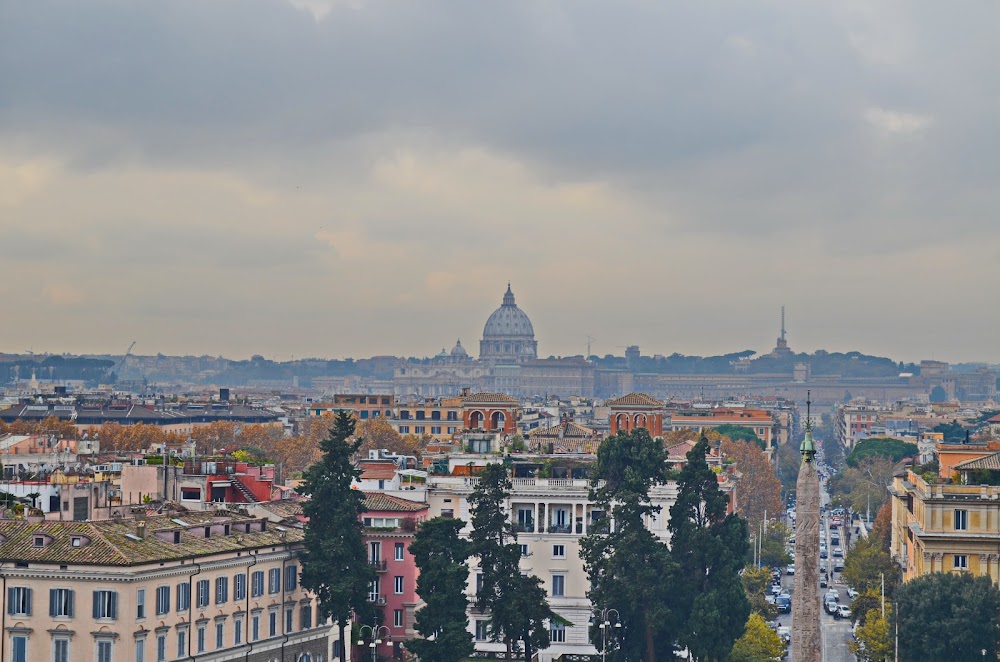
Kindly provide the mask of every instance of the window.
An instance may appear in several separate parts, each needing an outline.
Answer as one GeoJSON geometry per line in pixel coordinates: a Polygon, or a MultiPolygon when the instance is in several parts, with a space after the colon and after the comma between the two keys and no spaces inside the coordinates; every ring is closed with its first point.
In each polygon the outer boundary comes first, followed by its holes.
{"type": "Polygon", "coordinates": [[[425,426],[414,426],[414,432],[417,434],[423,434],[425,431],[425,426]]]}
{"type": "Polygon", "coordinates": [[[305,605],[301,607],[300,614],[300,626],[302,630],[310,629],[312,626],[312,605],[305,605]]]}
{"type": "Polygon", "coordinates": [[[550,626],[550,641],[553,643],[564,643],[566,640],[566,629],[564,624],[558,623],[552,623],[550,626]]]}
{"type": "Polygon", "coordinates": [[[404,543],[394,543],[394,561],[403,561],[404,559],[405,547],[404,543]]]}
{"type": "Polygon", "coordinates": [[[263,571],[256,571],[252,573],[251,580],[251,597],[259,597],[263,595],[264,591],[264,575],[263,571]]]}
{"type": "Polygon", "coordinates": [[[475,625],[475,639],[478,641],[486,641],[488,637],[488,621],[484,620],[476,620],[475,625]]]}
{"type": "Polygon", "coordinates": [[[524,543],[520,543],[519,546],[520,550],[520,554],[522,557],[526,557],[530,555],[529,545],[524,543]]]}
{"type": "Polygon", "coordinates": [[[197,652],[202,654],[205,650],[206,646],[206,629],[204,625],[197,626],[196,634],[197,652]]]}
{"type": "Polygon", "coordinates": [[[279,593],[281,590],[281,568],[274,568],[268,571],[268,593],[271,594],[279,593]]]}
{"type": "Polygon", "coordinates": [[[394,576],[394,592],[398,595],[404,592],[404,576],[394,576]]]}
{"type": "Polygon", "coordinates": [[[177,653],[176,657],[186,657],[187,651],[187,639],[186,637],[187,633],[185,629],[182,629],[177,631],[177,653]]]}
{"type": "Polygon", "coordinates": [[[448,426],[447,429],[447,433],[450,434],[455,434],[456,430],[456,427],[454,426],[448,426]]]}
{"type": "Polygon", "coordinates": [[[44,536],[36,535],[33,540],[34,547],[40,548],[45,546],[45,540],[44,536]]]}
{"type": "Polygon", "coordinates": [[[955,570],[956,569],[966,570],[968,567],[968,555],[954,555],[953,560],[955,570]]]}
{"type": "Polygon", "coordinates": [[[552,597],[562,597],[565,593],[565,575],[552,575],[552,597]]]}
{"type": "Polygon", "coordinates": [[[968,529],[968,511],[963,509],[956,509],[954,512],[954,528],[958,531],[963,531],[968,529]]]}
{"type": "Polygon", "coordinates": [[[157,645],[156,662],[166,662],[166,634],[158,634],[157,637],[157,645]]]}
{"type": "Polygon", "coordinates": [[[162,615],[168,613],[170,608],[169,601],[170,603],[170,590],[168,586],[159,586],[156,590],[156,615],[162,615]]]}
{"type": "Polygon", "coordinates": [[[145,637],[140,637],[135,640],[134,662],[144,662],[145,656],[145,637]]]}
{"type": "Polygon", "coordinates": [[[93,610],[92,614],[95,619],[117,619],[117,592],[105,590],[93,591],[93,610]]]}
{"type": "Polygon", "coordinates": [[[234,645],[241,645],[243,638],[243,618],[236,618],[234,621],[234,645]]]}
{"type": "Polygon", "coordinates": [[[268,615],[268,627],[269,637],[274,637],[277,633],[277,611],[272,609],[268,615]]]}
{"type": "Polygon", "coordinates": [[[411,431],[410,430],[408,425],[400,425],[399,428],[399,433],[403,434],[407,434],[411,431]]]}
{"type": "Polygon", "coordinates": [[[397,628],[403,628],[403,610],[399,609],[395,609],[393,612],[393,626],[397,628]]]}
{"type": "Polygon", "coordinates": [[[27,653],[27,636],[14,636],[11,640],[12,662],[28,662],[27,653]]]}
{"type": "Polygon", "coordinates": [[[253,615],[251,621],[251,640],[255,641],[259,639],[260,633],[260,619],[259,615],[253,615]]]}
{"type": "Polygon", "coordinates": [[[215,648],[220,649],[224,647],[224,623],[220,621],[215,624],[215,648]]]}
{"type": "Polygon", "coordinates": [[[215,604],[223,604],[228,602],[228,577],[217,577],[215,583],[215,604]]]}
{"type": "Polygon", "coordinates": [[[285,612],[285,627],[284,632],[288,633],[292,632],[293,626],[293,610],[289,608],[285,612]]]}
{"type": "Polygon", "coordinates": [[[441,433],[441,426],[432,426],[431,429],[431,434],[434,435],[440,435],[441,433]]]}
{"type": "MultiPolygon", "coordinates": [[[[62,638],[52,640],[53,652],[52,658],[53,662],[69,662],[69,640],[62,638]]],[[[137,656],[137,662],[141,662],[141,661],[137,656]]]]}
{"type": "Polygon", "coordinates": [[[482,572],[476,574],[475,595],[478,596],[482,592],[484,579],[482,572]]]}
{"type": "Polygon", "coordinates": [[[202,580],[198,580],[196,584],[196,607],[201,608],[208,606],[210,601],[210,581],[206,579],[202,580]]]}
{"type": "Polygon", "coordinates": [[[53,617],[73,617],[74,607],[74,592],[69,589],[50,589],[50,607],[49,614],[53,617]]]}
{"type": "Polygon", "coordinates": [[[96,662],[112,662],[112,649],[113,643],[111,640],[103,639],[97,641],[96,647],[96,662]]]}
{"type": "Polygon", "coordinates": [[[237,601],[245,600],[246,596],[246,575],[242,574],[234,575],[234,600],[237,601]]]}
{"type": "Polygon", "coordinates": [[[561,545],[553,545],[552,550],[552,554],[553,558],[566,558],[565,546],[560,544],[561,545]]]}
{"type": "Polygon", "coordinates": [[[136,598],[136,619],[145,619],[145,589],[137,589],[136,598]]]}
{"type": "Polygon", "coordinates": [[[285,568],[285,588],[286,592],[291,592],[295,590],[297,586],[297,576],[298,574],[296,565],[290,565],[285,568]]]}
{"type": "Polygon", "coordinates": [[[7,593],[8,606],[7,613],[11,615],[20,616],[31,616],[32,589],[25,587],[9,587],[7,593]]]}

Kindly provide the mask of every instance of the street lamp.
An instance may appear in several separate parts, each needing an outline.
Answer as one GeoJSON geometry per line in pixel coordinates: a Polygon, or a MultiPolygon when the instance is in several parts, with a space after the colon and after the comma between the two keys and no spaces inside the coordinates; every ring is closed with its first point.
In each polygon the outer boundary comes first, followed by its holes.
{"type": "Polygon", "coordinates": [[[384,643],[380,636],[384,630],[387,641],[391,643],[391,632],[388,626],[380,626],[376,624],[374,625],[362,625],[359,629],[359,633],[362,639],[364,638],[363,630],[368,629],[371,635],[371,641],[368,646],[372,649],[372,662],[376,662],[377,646],[384,643]]]}
{"type": "MultiPolygon", "coordinates": [[[[619,630],[622,628],[620,615],[617,609],[609,608],[603,608],[600,612],[600,618],[598,626],[602,634],[602,662],[606,662],[607,642],[608,632],[613,628],[619,630]],[[612,624],[609,617],[614,613],[615,622],[612,624]]],[[[591,626],[594,623],[592,615],[591,620],[591,626]]]]}

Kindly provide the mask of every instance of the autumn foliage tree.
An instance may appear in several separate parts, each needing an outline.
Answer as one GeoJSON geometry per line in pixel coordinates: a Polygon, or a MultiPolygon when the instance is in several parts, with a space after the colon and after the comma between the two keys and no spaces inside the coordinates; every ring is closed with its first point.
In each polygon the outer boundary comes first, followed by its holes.
{"type": "Polygon", "coordinates": [[[72,421],[50,416],[37,421],[19,419],[8,424],[0,420],[0,434],[31,435],[45,434],[54,435],[62,439],[78,439],[78,430],[72,421]]]}
{"type": "Polygon", "coordinates": [[[768,512],[773,518],[782,512],[781,483],[776,474],[773,466],[759,446],[755,442],[735,441],[723,437],[721,448],[723,457],[732,460],[740,474],[735,490],[736,511],[747,521],[751,531],[756,531],[768,512]]]}

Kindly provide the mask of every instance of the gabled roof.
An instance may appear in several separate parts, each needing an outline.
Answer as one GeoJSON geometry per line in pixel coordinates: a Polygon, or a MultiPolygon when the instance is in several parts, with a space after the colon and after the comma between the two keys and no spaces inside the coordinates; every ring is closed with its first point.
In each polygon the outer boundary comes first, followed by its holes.
{"type": "Polygon", "coordinates": [[[472,394],[463,398],[463,404],[519,404],[520,400],[502,393],[488,393],[478,393],[472,394]]]}
{"type": "Polygon", "coordinates": [[[365,507],[366,511],[414,512],[425,510],[429,507],[427,503],[417,502],[379,492],[365,492],[365,507]]]}
{"type": "Polygon", "coordinates": [[[360,480],[390,480],[395,477],[397,469],[395,462],[389,461],[362,461],[358,463],[358,467],[362,472],[360,480]]]}
{"type": "Polygon", "coordinates": [[[665,403],[646,394],[633,392],[618,398],[612,399],[605,402],[605,406],[612,407],[651,407],[660,408],[665,406],[665,403]]]}
{"type": "Polygon", "coordinates": [[[975,470],[979,469],[994,470],[1000,470],[1000,452],[968,460],[957,464],[953,468],[958,471],[965,470],[975,470]]]}
{"type": "Polygon", "coordinates": [[[588,439],[598,434],[595,430],[577,423],[571,421],[569,422],[564,422],[556,426],[544,429],[537,429],[530,432],[528,436],[532,439],[553,438],[578,439],[588,439]]]}

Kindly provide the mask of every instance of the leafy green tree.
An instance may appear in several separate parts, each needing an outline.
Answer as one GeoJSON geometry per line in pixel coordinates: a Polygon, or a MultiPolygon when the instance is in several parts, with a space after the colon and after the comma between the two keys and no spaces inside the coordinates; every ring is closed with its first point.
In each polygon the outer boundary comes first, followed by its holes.
{"type": "MultiPolygon", "coordinates": [[[[596,524],[582,540],[580,554],[591,584],[588,596],[597,609],[617,609],[624,637],[612,637],[608,643],[611,660],[663,660],[671,655],[677,635],[677,624],[671,599],[677,592],[673,579],[677,573],[668,549],[644,525],[645,518],[660,511],[650,503],[649,490],[655,485],[667,481],[666,459],[662,443],[652,439],[646,430],[641,428],[630,432],[621,431],[603,441],[598,450],[596,465],[591,474],[591,499],[602,512],[610,514],[613,527],[596,524]]],[[[591,641],[600,649],[603,643],[601,630],[595,627],[591,633],[591,641]]]]}
{"type": "Polygon", "coordinates": [[[687,462],[680,474],[677,499],[670,510],[669,529],[672,535],[672,558],[679,568],[679,579],[676,594],[681,603],[679,614],[682,623],[679,640],[680,645],[688,648],[697,660],[721,659],[729,654],[735,642],[742,634],[751,609],[738,576],[749,546],[747,525],[740,517],[727,513],[728,499],[720,490],[715,474],[707,464],[708,442],[704,435],[687,455],[687,462]]]}
{"type": "Polygon", "coordinates": [[[459,662],[475,651],[472,636],[468,631],[467,600],[465,593],[468,576],[468,568],[465,562],[471,553],[471,543],[458,537],[465,523],[462,520],[438,517],[423,523],[418,530],[409,548],[420,572],[417,582],[417,593],[425,604],[415,615],[415,629],[425,637],[406,642],[407,649],[414,653],[424,662],[459,662]]]}
{"type": "Polygon", "coordinates": [[[897,470],[897,465],[891,457],[879,455],[870,455],[860,459],[855,467],[847,467],[829,480],[828,487],[832,500],[839,505],[848,506],[857,512],[865,512],[870,507],[875,513],[888,498],[887,488],[897,470]]]}
{"type": "Polygon", "coordinates": [[[766,450],[766,443],[751,429],[746,427],[730,424],[723,424],[713,429],[722,436],[727,437],[733,441],[738,441],[751,442],[757,444],[762,450],[766,450]]]}
{"type": "Polygon", "coordinates": [[[894,638],[891,628],[891,606],[887,604],[885,617],[882,616],[881,607],[869,610],[863,622],[858,628],[856,634],[856,641],[849,641],[848,646],[853,654],[870,662],[888,662],[894,659],[894,638]]]}
{"type": "MultiPolygon", "coordinates": [[[[791,563],[792,559],[787,550],[787,546],[791,533],[787,526],[779,522],[769,522],[768,529],[761,544],[759,561],[762,566],[774,567],[785,566],[791,563]]],[[[752,564],[753,556],[753,550],[751,545],[746,561],[752,564]]]]}
{"type": "Polygon", "coordinates": [[[771,571],[769,567],[763,567],[759,568],[751,566],[746,568],[741,578],[744,587],[744,591],[750,604],[752,612],[759,615],[767,621],[773,620],[777,615],[777,607],[766,600],[771,582],[771,571]]]}
{"type": "Polygon", "coordinates": [[[966,439],[967,433],[967,429],[955,419],[949,423],[943,423],[934,427],[931,431],[943,433],[945,443],[960,443],[966,439]]]}
{"type": "MultiPolygon", "coordinates": [[[[853,619],[859,623],[863,624],[867,618],[870,611],[875,610],[881,612],[882,598],[879,587],[868,589],[859,593],[852,601],[850,607],[853,619]]],[[[888,605],[890,601],[886,597],[886,604],[888,605]]]]}
{"type": "Polygon", "coordinates": [[[886,596],[891,597],[902,580],[899,568],[888,553],[881,546],[879,541],[869,536],[858,540],[847,552],[842,573],[843,580],[850,586],[861,593],[867,590],[880,591],[883,577],[884,577],[886,596]]]}
{"type": "Polygon", "coordinates": [[[503,641],[507,647],[507,659],[520,650],[519,642],[523,642],[526,659],[530,659],[534,650],[546,648],[550,643],[547,622],[566,622],[549,608],[540,580],[535,577],[523,577],[520,572],[520,548],[517,542],[516,533],[506,511],[505,505],[509,498],[512,485],[505,466],[501,464],[488,464],[479,475],[479,482],[468,500],[471,506],[473,530],[470,536],[473,554],[479,558],[481,577],[476,603],[478,609],[489,612],[489,630],[492,641],[503,641]]]}
{"type": "Polygon", "coordinates": [[[888,457],[896,463],[906,457],[912,457],[917,455],[918,451],[916,444],[905,442],[899,439],[883,437],[865,438],[857,443],[852,451],[846,458],[846,465],[853,467],[858,467],[861,460],[866,457],[875,456],[888,457]]]}
{"type": "Polygon", "coordinates": [[[729,655],[725,658],[726,662],[776,662],[782,659],[785,649],[785,644],[774,630],[772,630],[758,613],[751,613],[746,623],[743,635],[735,642],[729,655]]]}
{"type": "MultiPolygon", "coordinates": [[[[351,460],[361,442],[351,439],[354,431],[354,419],[348,412],[339,412],[327,438],[320,442],[321,459],[305,471],[300,493],[310,498],[304,502],[303,512],[309,519],[304,542],[301,583],[318,597],[318,612],[322,620],[333,617],[339,625],[340,642],[347,641],[345,630],[353,612],[366,621],[371,610],[368,600],[369,587],[377,576],[368,559],[363,537],[364,493],[351,488],[351,482],[361,474],[351,460]]],[[[342,646],[341,661],[346,661],[346,646],[342,646]]]]}
{"type": "Polygon", "coordinates": [[[975,577],[968,573],[933,573],[912,580],[900,587],[896,593],[896,617],[898,622],[900,659],[909,662],[937,662],[943,660],[995,660],[1000,650],[1000,590],[988,576],[975,577]]]}

